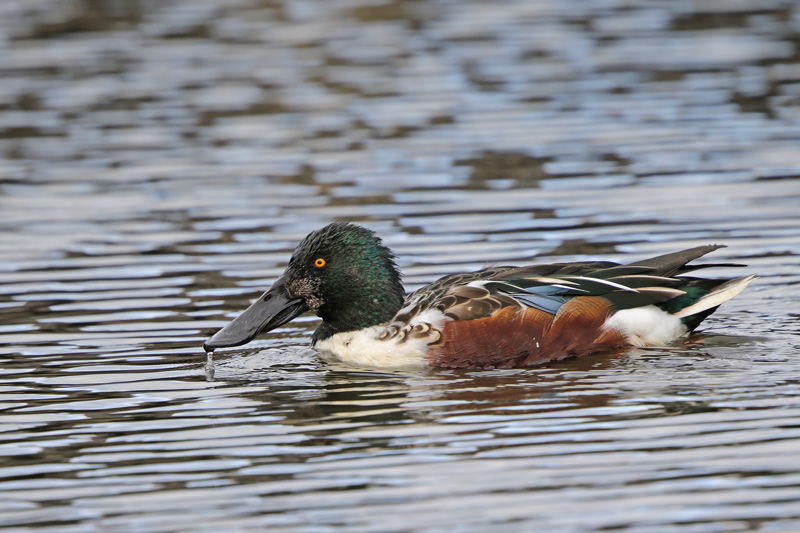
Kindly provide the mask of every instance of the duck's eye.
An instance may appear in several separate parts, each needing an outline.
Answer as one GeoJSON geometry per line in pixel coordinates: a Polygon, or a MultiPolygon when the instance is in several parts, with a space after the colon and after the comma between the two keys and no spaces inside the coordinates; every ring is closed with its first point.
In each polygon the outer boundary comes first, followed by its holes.
{"type": "Polygon", "coordinates": [[[314,266],[318,268],[321,268],[325,266],[326,264],[326,260],[322,258],[317,258],[314,262],[314,266]]]}

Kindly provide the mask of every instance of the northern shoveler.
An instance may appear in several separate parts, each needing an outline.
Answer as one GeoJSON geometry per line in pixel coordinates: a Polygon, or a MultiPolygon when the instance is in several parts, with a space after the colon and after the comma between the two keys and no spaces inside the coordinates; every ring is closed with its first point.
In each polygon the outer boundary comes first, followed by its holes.
{"type": "Polygon", "coordinates": [[[628,346],[663,346],[693,330],[721,304],[737,295],[754,279],[755,275],[719,280],[690,277],[684,274],[706,267],[731,265],[691,265],[687,263],[723,246],[705,245],[624,265],[601,261],[491,267],[474,272],[448,275],[405,296],[394,255],[371,230],[349,223],[333,223],[308,235],[295,250],[283,275],[254,303],[204,344],[206,351],[248,343],[258,335],[274,329],[306,311],[312,311],[323,320],[312,336],[312,346],[326,359],[379,368],[422,366],[453,368],[521,367],[628,346]]]}

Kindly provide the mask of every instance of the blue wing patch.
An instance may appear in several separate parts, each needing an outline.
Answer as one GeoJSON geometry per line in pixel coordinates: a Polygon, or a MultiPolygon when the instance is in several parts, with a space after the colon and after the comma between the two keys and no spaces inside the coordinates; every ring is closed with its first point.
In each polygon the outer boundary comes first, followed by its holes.
{"type": "Polygon", "coordinates": [[[572,296],[583,294],[589,292],[574,286],[569,286],[558,284],[544,284],[526,287],[522,287],[512,283],[496,281],[489,281],[482,285],[492,293],[497,294],[502,293],[512,297],[524,305],[538,309],[554,315],[562,305],[572,296]]]}

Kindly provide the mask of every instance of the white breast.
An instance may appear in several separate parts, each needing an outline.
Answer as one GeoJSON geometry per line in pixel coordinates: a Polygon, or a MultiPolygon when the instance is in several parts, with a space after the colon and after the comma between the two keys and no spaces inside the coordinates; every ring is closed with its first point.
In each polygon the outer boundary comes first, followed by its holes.
{"type": "Polygon", "coordinates": [[[320,352],[320,356],[326,360],[343,362],[351,365],[381,368],[396,368],[423,367],[428,366],[426,355],[428,346],[424,339],[406,339],[403,343],[395,338],[387,340],[378,340],[379,336],[386,330],[387,326],[380,325],[357,331],[338,333],[326,339],[316,342],[312,347],[320,352]]]}

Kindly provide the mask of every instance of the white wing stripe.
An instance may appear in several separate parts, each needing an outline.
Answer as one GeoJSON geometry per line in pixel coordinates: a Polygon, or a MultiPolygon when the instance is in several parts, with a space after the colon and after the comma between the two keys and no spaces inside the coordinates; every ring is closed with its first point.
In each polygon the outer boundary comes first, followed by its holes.
{"type": "Polygon", "coordinates": [[[635,289],[613,282],[608,280],[581,276],[567,278],[565,279],[587,280],[593,282],[599,283],[605,285],[621,290],[632,292],[640,292],[635,289]]]}

